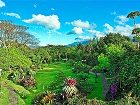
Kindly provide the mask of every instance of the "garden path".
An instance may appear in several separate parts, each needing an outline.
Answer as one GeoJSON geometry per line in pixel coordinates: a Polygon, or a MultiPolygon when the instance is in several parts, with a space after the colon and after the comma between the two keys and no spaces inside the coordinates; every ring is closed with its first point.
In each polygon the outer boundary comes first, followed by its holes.
{"type": "Polygon", "coordinates": [[[18,98],[16,92],[10,87],[8,87],[9,93],[9,105],[18,105],[18,98]]]}

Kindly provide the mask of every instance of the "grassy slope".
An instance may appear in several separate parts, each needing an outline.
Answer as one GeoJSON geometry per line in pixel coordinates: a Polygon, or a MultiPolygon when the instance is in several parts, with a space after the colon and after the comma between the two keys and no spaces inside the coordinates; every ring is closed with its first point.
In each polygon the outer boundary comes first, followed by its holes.
{"type": "Polygon", "coordinates": [[[18,94],[17,93],[18,101],[19,105],[25,105],[25,103],[21,97],[19,95],[21,95],[23,93],[30,94],[30,92],[23,87],[19,85],[14,84],[13,82],[5,79],[2,79],[2,93],[4,93],[0,95],[0,105],[8,105],[9,103],[9,94],[10,96],[9,91],[7,88],[10,87],[17,91],[18,94]]]}
{"type": "Polygon", "coordinates": [[[8,89],[3,87],[2,88],[2,94],[0,94],[0,105],[8,105],[9,103],[9,96],[8,89]]]}
{"type": "Polygon", "coordinates": [[[25,99],[25,101],[27,105],[31,105],[31,102],[35,95],[39,93],[43,92],[43,87],[46,87],[55,80],[56,76],[59,72],[59,71],[63,71],[67,77],[68,76],[74,77],[74,75],[71,70],[72,68],[71,66],[65,63],[61,63],[57,62],[59,63],[48,64],[50,65],[45,65],[43,66],[47,66],[42,69],[44,70],[39,70],[35,76],[35,77],[37,84],[37,89],[34,93],[33,91],[32,94],[25,99]]]}
{"type": "MultiPolygon", "coordinates": [[[[31,93],[32,94],[28,96],[26,100],[25,98],[26,105],[31,105],[31,102],[34,96],[39,93],[42,92],[43,92],[43,87],[47,87],[51,82],[55,80],[55,78],[59,71],[63,71],[64,72],[66,76],[71,77],[75,77],[75,74],[71,72],[73,71],[71,70],[72,68],[69,64],[65,63],[60,62],[62,63],[57,62],[59,63],[48,64],[50,65],[44,65],[44,69],[43,70],[39,70],[35,76],[35,77],[37,84],[37,90],[31,93]]],[[[96,81],[98,81],[94,87],[94,89],[92,93],[88,95],[88,98],[93,98],[98,97],[98,99],[103,99],[102,94],[102,87],[101,80],[100,78],[96,81]]],[[[93,82],[94,82],[94,76],[92,73],[90,76],[90,81],[93,82]]]]}

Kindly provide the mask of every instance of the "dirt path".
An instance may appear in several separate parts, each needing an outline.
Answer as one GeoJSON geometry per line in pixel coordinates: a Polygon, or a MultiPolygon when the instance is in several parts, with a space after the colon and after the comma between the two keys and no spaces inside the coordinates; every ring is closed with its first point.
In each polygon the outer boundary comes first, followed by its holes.
{"type": "Polygon", "coordinates": [[[108,82],[104,75],[102,75],[102,79],[103,87],[103,96],[105,97],[107,92],[108,92],[110,84],[108,82]]]}
{"type": "Polygon", "coordinates": [[[7,89],[9,90],[9,105],[18,105],[18,98],[16,93],[12,88],[8,87],[7,89]]]}

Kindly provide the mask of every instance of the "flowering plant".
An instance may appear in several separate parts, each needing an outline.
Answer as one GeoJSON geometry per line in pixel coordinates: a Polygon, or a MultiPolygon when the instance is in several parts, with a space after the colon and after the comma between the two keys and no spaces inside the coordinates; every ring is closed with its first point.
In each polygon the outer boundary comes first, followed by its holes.
{"type": "Polygon", "coordinates": [[[67,82],[67,85],[71,86],[75,86],[76,84],[76,80],[74,79],[67,79],[66,84],[67,82]]]}

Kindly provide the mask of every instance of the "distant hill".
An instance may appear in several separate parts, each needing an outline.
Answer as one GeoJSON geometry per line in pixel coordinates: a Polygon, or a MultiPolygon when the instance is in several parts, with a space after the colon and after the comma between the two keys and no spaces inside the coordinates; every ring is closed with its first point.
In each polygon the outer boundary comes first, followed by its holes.
{"type": "Polygon", "coordinates": [[[76,42],[66,45],[69,46],[77,46],[79,44],[86,45],[91,41],[87,40],[86,41],[76,42]]]}

